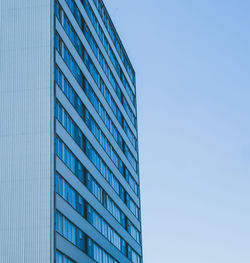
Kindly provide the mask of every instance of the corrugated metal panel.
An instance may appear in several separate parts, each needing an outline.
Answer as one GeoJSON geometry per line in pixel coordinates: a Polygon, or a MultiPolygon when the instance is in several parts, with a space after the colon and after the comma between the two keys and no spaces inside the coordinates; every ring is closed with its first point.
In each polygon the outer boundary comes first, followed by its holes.
{"type": "Polygon", "coordinates": [[[53,106],[51,79],[51,20],[52,5],[50,0],[1,0],[0,55],[0,263],[44,263],[52,262],[53,258],[53,196],[52,192],[53,158],[53,123],[51,117],[53,106]]]}

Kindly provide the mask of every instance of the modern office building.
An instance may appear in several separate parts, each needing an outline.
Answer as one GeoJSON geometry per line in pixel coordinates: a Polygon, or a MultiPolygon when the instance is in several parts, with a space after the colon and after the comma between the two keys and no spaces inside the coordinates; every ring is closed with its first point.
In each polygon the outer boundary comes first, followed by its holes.
{"type": "Polygon", "coordinates": [[[141,216],[140,206],[138,145],[135,72],[102,0],[1,0],[0,7],[0,169],[0,263],[89,263],[93,262],[110,263],[142,263],[141,216]]]}

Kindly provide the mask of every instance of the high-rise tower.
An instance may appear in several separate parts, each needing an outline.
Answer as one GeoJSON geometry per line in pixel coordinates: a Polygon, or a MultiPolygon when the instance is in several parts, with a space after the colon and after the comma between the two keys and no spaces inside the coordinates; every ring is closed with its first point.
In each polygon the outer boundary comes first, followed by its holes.
{"type": "Polygon", "coordinates": [[[142,262],[140,196],[139,186],[137,118],[136,105],[135,72],[102,0],[2,0],[0,7],[0,173],[0,263],[72,263],[92,262],[111,263],[142,262]]]}

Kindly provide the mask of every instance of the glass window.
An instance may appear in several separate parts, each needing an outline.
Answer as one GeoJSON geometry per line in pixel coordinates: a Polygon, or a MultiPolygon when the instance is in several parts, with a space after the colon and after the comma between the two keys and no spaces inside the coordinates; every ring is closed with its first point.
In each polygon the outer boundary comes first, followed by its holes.
{"type": "Polygon", "coordinates": [[[76,161],[76,175],[81,182],[83,183],[84,181],[84,170],[81,164],[77,159],[76,161]]]}
{"type": "Polygon", "coordinates": [[[62,196],[63,196],[63,181],[61,177],[57,174],[56,175],[56,192],[62,196]]]}
{"type": "Polygon", "coordinates": [[[79,213],[83,216],[84,216],[84,212],[83,199],[78,193],[76,196],[77,203],[76,201],[76,208],[79,213]]]}
{"type": "Polygon", "coordinates": [[[61,215],[58,213],[56,213],[56,231],[61,234],[63,234],[63,222],[62,215],[61,215]]]}
{"type": "Polygon", "coordinates": [[[94,211],[93,212],[93,225],[100,233],[102,230],[102,220],[100,216],[94,211]]]}
{"type": "Polygon", "coordinates": [[[59,87],[62,88],[62,74],[60,70],[56,67],[55,74],[55,80],[59,87]]]}
{"type": "Polygon", "coordinates": [[[61,17],[62,9],[59,3],[57,2],[59,1],[55,1],[55,14],[59,21],[61,22],[61,17]]]}
{"type": "Polygon", "coordinates": [[[94,253],[93,248],[93,241],[89,238],[88,237],[87,246],[87,252],[90,257],[93,258],[94,253]]]}
{"type": "Polygon", "coordinates": [[[62,41],[58,34],[55,34],[55,47],[57,51],[58,51],[61,56],[62,53],[62,41]]]}
{"type": "Polygon", "coordinates": [[[94,260],[95,260],[99,263],[102,263],[102,252],[101,248],[94,243],[93,245],[94,257],[93,256],[94,260]]]}
{"type": "Polygon", "coordinates": [[[121,250],[122,252],[126,257],[127,253],[127,244],[126,243],[122,238],[121,243],[121,250]]]}
{"type": "Polygon", "coordinates": [[[56,152],[58,156],[62,159],[63,158],[62,149],[62,144],[61,139],[60,141],[57,137],[56,139],[56,152]]]}
{"type": "Polygon", "coordinates": [[[88,222],[92,224],[93,226],[93,210],[91,206],[89,205],[87,205],[87,218],[88,222]]]}
{"type": "Polygon", "coordinates": [[[77,247],[84,251],[85,250],[84,247],[84,237],[83,232],[78,229],[77,228],[76,237],[76,243],[77,247]]]}
{"type": "Polygon", "coordinates": [[[108,227],[107,223],[103,220],[102,221],[102,233],[107,239],[108,235],[108,227]]]}
{"type": "Polygon", "coordinates": [[[57,252],[56,255],[56,263],[64,263],[63,260],[63,258],[62,254],[61,254],[57,252]]]}

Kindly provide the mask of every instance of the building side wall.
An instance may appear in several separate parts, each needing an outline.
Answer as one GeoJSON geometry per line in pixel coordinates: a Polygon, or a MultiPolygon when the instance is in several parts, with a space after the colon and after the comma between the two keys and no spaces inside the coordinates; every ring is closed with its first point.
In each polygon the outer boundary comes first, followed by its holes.
{"type": "Polygon", "coordinates": [[[43,263],[53,262],[53,208],[53,128],[52,113],[53,107],[52,81],[51,24],[51,14],[53,7],[50,0],[0,0],[0,7],[0,263],[43,263]]]}

